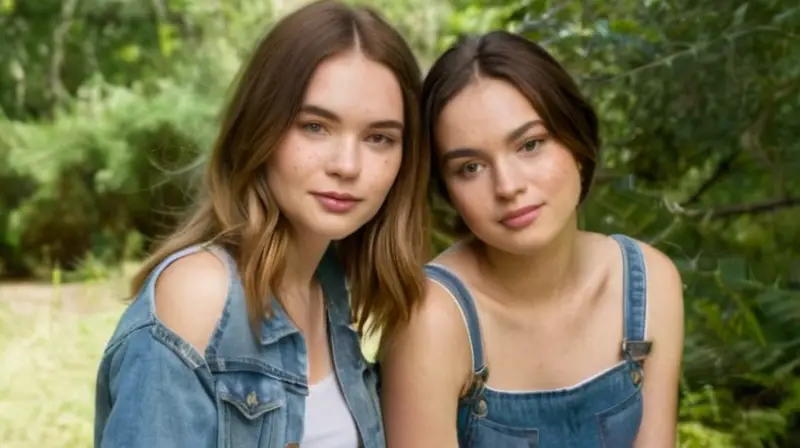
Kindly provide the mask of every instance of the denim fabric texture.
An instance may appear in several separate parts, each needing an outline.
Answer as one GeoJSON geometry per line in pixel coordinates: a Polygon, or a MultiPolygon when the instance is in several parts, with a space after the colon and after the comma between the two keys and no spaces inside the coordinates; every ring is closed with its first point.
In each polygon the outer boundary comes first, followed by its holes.
{"type": "MultiPolygon", "coordinates": [[[[307,376],[307,350],[301,334],[286,315],[279,302],[272,297],[273,316],[262,321],[260,338],[254,337],[249,324],[243,290],[234,261],[222,248],[208,244],[190,247],[171,255],[155,269],[135,299],[124,312],[102,356],[96,384],[95,446],[100,448],[223,447],[281,448],[301,442],[304,426],[305,400],[309,392],[307,376]],[[165,268],[175,260],[202,250],[210,250],[229,266],[230,281],[224,310],[204,355],[200,353],[159,321],[155,314],[154,284],[165,268]]],[[[382,420],[376,388],[377,378],[374,367],[366,361],[360,349],[358,335],[351,325],[349,294],[343,269],[330,248],[316,272],[325,296],[334,371],[365,448],[385,448],[382,420]]]]}

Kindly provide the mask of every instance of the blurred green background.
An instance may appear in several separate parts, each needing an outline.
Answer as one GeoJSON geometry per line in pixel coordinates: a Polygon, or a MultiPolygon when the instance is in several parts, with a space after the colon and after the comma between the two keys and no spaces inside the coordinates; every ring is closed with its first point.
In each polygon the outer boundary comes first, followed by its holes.
{"type": "MultiPolygon", "coordinates": [[[[653,244],[670,255],[681,268],[685,283],[686,339],[680,408],[680,447],[800,447],[800,259],[800,179],[800,6],[796,0],[729,1],[661,0],[505,0],[499,1],[371,0],[398,26],[414,47],[424,67],[460,32],[502,28],[523,32],[550,49],[577,78],[601,116],[604,145],[601,171],[593,194],[581,217],[584,228],[605,232],[623,232],[653,244]]],[[[94,375],[98,358],[121,310],[127,279],[153,238],[168,229],[184,206],[195,175],[187,168],[209,147],[222,103],[243,58],[270,24],[303,1],[267,0],[0,0],[0,447],[91,447],[94,375]]],[[[453,213],[437,203],[434,216],[441,230],[453,213]]],[[[442,231],[435,234],[438,249],[450,241],[442,231]]]]}

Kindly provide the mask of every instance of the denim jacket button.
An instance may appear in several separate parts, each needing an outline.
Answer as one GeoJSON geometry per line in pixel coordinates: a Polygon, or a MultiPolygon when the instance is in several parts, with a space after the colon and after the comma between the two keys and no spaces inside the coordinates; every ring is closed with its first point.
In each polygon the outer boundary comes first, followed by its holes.
{"type": "Polygon", "coordinates": [[[246,398],[246,401],[249,406],[253,407],[258,404],[256,393],[253,391],[248,394],[246,398]]]}
{"type": "Polygon", "coordinates": [[[481,399],[476,404],[475,411],[476,415],[481,416],[481,417],[486,416],[487,412],[488,412],[488,408],[487,404],[485,400],[481,399]]]}

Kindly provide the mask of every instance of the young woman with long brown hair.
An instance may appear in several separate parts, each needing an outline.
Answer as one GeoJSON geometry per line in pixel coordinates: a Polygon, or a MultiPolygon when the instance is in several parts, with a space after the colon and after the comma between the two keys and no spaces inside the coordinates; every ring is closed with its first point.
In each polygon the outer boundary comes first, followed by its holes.
{"type": "Polygon", "coordinates": [[[133,282],[135,299],[124,313],[103,355],[97,378],[95,445],[99,447],[324,447],[383,447],[384,443],[375,374],[359,350],[359,333],[371,328],[389,335],[421,297],[425,278],[421,268],[427,248],[425,196],[429,159],[418,145],[419,123],[417,107],[422,77],[413,55],[401,36],[372,10],[324,0],[303,7],[277,23],[256,48],[231,99],[208,164],[196,212],[155,251],[133,282]]]}
{"type": "Polygon", "coordinates": [[[587,197],[598,157],[599,135],[596,113],[560,64],[540,46],[520,36],[500,31],[461,40],[438,59],[425,79],[422,96],[424,141],[432,148],[434,184],[458,212],[470,235],[444,252],[425,268],[431,283],[422,306],[383,353],[381,386],[388,445],[393,448],[512,447],[674,447],[683,331],[682,281],[670,258],[649,245],[622,235],[607,236],[578,229],[578,206],[587,197]]]}

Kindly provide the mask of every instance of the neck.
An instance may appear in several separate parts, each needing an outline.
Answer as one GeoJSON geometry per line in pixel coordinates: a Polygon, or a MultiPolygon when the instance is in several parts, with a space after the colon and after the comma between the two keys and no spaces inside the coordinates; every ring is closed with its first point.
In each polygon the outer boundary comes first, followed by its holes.
{"type": "Polygon", "coordinates": [[[298,235],[293,231],[285,256],[285,269],[279,287],[279,292],[288,299],[286,305],[297,301],[296,298],[306,299],[300,302],[307,304],[307,299],[313,297],[317,286],[315,273],[331,241],[312,236],[298,235]]]}
{"type": "Polygon", "coordinates": [[[575,222],[570,222],[551,242],[534,253],[521,254],[511,254],[486,245],[481,245],[478,250],[479,258],[478,268],[483,276],[490,279],[512,301],[523,301],[528,302],[532,300],[543,303],[562,297],[566,289],[574,286],[579,270],[578,238],[579,231],[575,222]]]}

